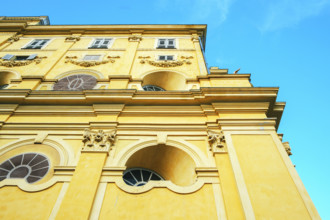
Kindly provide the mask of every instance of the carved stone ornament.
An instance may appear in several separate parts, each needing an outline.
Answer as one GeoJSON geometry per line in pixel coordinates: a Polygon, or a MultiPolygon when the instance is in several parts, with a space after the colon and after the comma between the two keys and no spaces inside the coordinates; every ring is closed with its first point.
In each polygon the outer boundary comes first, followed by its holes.
{"type": "Polygon", "coordinates": [[[199,42],[199,37],[197,36],[192,36],[191,40],[194,42],[199,42]]]}
{"type": "Polygon", "coordinates": [[[76,42],[80,40],[81,39],[80,36],[68,36],[70,37],[67,37],[66,36],[65,41],[70,42],[76,42]]]}
{"type": "Polygon", "coordinates": [[[289,142],[284,142],[282,143],[289,157],[290,156],[292,155],[291,148],[289,144],[289,142]]]}
{"type": "Polygon", "coordinates": [[[83,142],[82,151],[85,152],[109,152],[114,144],[116,135],[116,130],[114,130],[107,132],[102,131],[104,130],[93,131],[89,129],[85,129],[82,142],[83,142]]]}
{"type": "Polygon", "coordinates": [[[131,42],[138,42],[142,40],[142,37],[140,36],[132,35],[134,36],[131,36],[127,39],[131,42]]]}
{"type": "Polygon", "coordinates": [[[79,58],[76,56],[66,56],[65,59],[65,63],[71,63],[79,66],[88,67],[104,64],[109,63],[109,62],[114,63],[116,58],[117,59],[121,57],[119,56],[107,56],[107,58],[106,60],[98,61],[92,61],[76,60],[79,58]]]}
{"type": "Polygon", "coordinates": [[[169,67],[173,67],[182,66],[184,64],[191,64],[191,61],[188,60],[194,58],[191,56],[181,56],[182,60],[172,61],[165,60],[163,61],[157,61],[147,60],[151,57],[149,56],[144,57],[142,56],[137,57],[142,60],[139,62],[142,64],[148,63],[150,65],[158,67],[165,67],[163,68],[169,67]]]}
{"type": "Polygon", "coordinates": [[[15,35],[9,38],[8,39],[7,41],[10,43],[12,43],[19,40],[22,35],[15,35]]]}
{"type": "Polygon", "coordinates": [[[32,63],[39,64],[42,60],[43,59],[47,58],[47,56],[39,57],[38,55],[35,59],[31,60],[18,60],[20,61],[12,60],[0,60],[0,66],[11,67],[15,67],[24,66],[28,65],[32,63]]]}
{"type": "Polygon", "coordinates": [[[213,152],[214,153],[222,153],[226,152],[225,147],[226,143],[225,141],[225,137],[222,132],[223,131],[219,132],[221,133],[209,130],[207,131],[208,135],[209,150],[213,152]]]}

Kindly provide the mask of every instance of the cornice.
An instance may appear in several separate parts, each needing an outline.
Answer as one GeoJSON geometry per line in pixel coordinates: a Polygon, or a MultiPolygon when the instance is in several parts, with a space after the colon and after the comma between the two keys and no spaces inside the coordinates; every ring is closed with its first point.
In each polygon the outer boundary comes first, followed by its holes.
{"type": "Polygon", "coordinates": [[[219,78],[248,78],[250,79],[251,74],[208,74],[210,75],[198,76],[197,77],[198,79],[202,79],[219,78]]]}
{"type": "Polygon", "coordinates": [[[14,89],[0,90],[0,103],[17,104],[65,105],[70,104],[74,105],[77,104],[106,104],[110,103],[119,104],[139,104],[160,105],[164,104],[183,105],[188,104],[192,105],[207,104],[218,102],[270,102],[270,106],[276,105],[275,104],[278,88],[267,87],[265,88],[258,87],[246,88],[213,88],[201,88],[200,90],[180,91],[160,91],[156,92],[148,91],[138,91],[134,89],[120,89],[98,90],[72,91],[61,91],[39,90],[18,90],[14,89]]]}

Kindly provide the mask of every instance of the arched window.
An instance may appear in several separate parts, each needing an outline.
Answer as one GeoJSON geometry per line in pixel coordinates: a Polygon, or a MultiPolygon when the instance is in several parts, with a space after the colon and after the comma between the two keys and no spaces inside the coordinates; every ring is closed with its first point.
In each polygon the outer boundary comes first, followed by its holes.
{"type": "Polygon", "coordinates": [[[144,185],[151,180],[153,181],[157,181],[164,180],[161,176],[154,171],[148,169],[142,168],[132,168],[125,171],[123,177],[124,182],[128,185],[138,187],[138,186],[142,186],[144,185]]]}
{"type": "Polygon", "coordinates": [[[14,73],[10,72],[0,72],[0,89],[6,89],[9,85],[12,79],[16,79],[17,77],[14,73]]]}
{"type": "Polygon", "coordinates": [[[97,83],[97,79],[94,76],[86,74],[76,74],[74,75],[70,75],[61,79],[55,84],[53,89],[56,90],[66,90],[77,91],[93,89],[97,83]]]}
{"type": "Polygon", "coordinates": [[[34,183],[40,180],[48,173],[50,165],[48,158],[46,156],[36,153],[25,153],[23,154],[17,155],[7,160],[0,165],[0,181],[7,179],[25,179],[29,183],[34,183]]]}
{"type": "Polygon", "coordinates": [[[143,87],[144,91],[166,91],[166,90],[158,86],[152,85],[146,85],[144,86],[143,87]]]}
{"type": "Polygon", "coordinates": [[[184,75],[175,72],[169,71],[158,71],[149,74],[143,77],[143,80],[142,85],[143,89],[147,91],[165,91],[178,90],[178,91],[182,90],[186,90],[187,86],[186,79],[184,75]],[[155,89],[159,88],[162,90],[148,90],[144,89],[144,87],[150,88],[151,89],[155,89]]]}

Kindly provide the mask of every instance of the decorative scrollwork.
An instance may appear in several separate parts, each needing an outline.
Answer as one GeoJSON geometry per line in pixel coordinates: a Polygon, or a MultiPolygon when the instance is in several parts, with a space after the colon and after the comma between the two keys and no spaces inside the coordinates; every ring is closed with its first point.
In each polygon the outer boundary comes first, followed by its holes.
{"type": "Polygon", "coordinates": [[[288,156],[291,156],[292,155],[291,148],[289,144],[289,142],[284,142],[282,143],[284,147],[286,152],[287,152],[288,156]]]}
{"type": "Polygon", "coordinates": [[[32,63],[39,64],[42,60],[43,59],[47,58],[47,56],[39,57],[38,55],[35,59],[31,60],[18,60],[20,61],[14,60],[0,60],[0,66],[11,67],[15,67],[24,66],[28,65],[32,63]]]}
{"type": "Polygon", "coordinates": [[[194,58],[191,56],[182,56],[180,57],[184,60],[171,61],[167,60],[161,61],[157,61],[147,60],[151,57],[149,56],[140,56],[137,58],[141,59],[140,63],[142,64],[149,63],[147,64],[152,65],[158,67],[173,67],[182,66],[184,64],[188,64],[188,65],[192,63],[192,62],[188,60],[194,58]]]}
{"type": "Polygon", "coordinates": [[[116,58],[117,59],[121,57],[119,56],[107,56],[107,58],[106,60],[98,61],[91,61],[77,60],[75,60],[79,58],[76,56],[66,56],[65,59],[65,63],[69,63],[69,62],[76,65],[85,67],[89,67],[98,65],[105,64],[111,62],[109,63],[114,63],[116,58]]]}
{"type": "Polygon", "coordinates": [[[128,36],[128,40],[131,42],[138,42],[142,40],[142,38],[143,37],[134,35],[129,37],[128,36]]]}
{"type": "Polygon", "coordinates": [[[197,36],[192,36],[191,40],[194,42],[199,42],[199,37],[197,36]]]}
{"type": "Polygon", "coordinates": [[[93,131],[89,130],[91,129],[85,129],[82,142],[83,142],[82,151],[92,152],[99,151],[105,152],[109,152],[114,144],[116,135],[116,130],[108,131],[110,132],[104,132],[103,130],[93,131]]]}
{"type": "Polygon", "coordinates": [[[208,135],[209,150],[213,152],[213,153],[224,152],[225,152],[225,147],[226,143],[224,134],[223,134],[221,130],[219,133],[214,131],[209,130],[207,131],[208,135]]]}
{"type": "Polygon", "coordinates": [[[80,36],[68,36],[70,37],[66,37],[65,40],[65,41],[70,42],[75,42],[80,41],[81,37],[80,39],[80,36]]]}
{"type": "Polygon", "coordinates": [[[8,38],[7,42],[12,43],[19,40],[22,35],[15,35],[13,36],[9,38],[8,38]]]}

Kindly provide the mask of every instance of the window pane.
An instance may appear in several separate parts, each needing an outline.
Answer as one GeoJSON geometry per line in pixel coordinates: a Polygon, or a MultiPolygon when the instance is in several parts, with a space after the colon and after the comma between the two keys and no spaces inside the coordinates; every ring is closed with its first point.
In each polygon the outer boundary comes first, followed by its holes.
{"type": "Polygon", "coordinates": [[[174,60],[173,57],[174,56],[167,56],[167,60],[174,60]]]}

